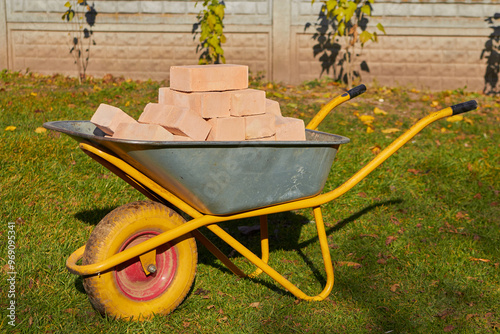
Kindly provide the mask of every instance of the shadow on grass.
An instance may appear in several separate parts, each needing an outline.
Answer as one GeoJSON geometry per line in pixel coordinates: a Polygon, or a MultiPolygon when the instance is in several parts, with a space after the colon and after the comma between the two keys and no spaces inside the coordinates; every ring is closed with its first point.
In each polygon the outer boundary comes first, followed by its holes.
{"type": "MultiPolygon", "coordinates": [[[[312,272],[316,280],[322,285],[326,284],[326,279],[323,267],[318,268],[302,250],[312,244],[318,242],[317,237],[299,243],[302,227],[303,225],[311,223],[308,217],[291,212],[285,212],[269,216],[269,245],[270,257],[276,250],[292,251],[296,252],[302,259],[312,272]]],[[[260,254],[260,233],[241,234],[237,227],[258,225],[260,220],[256,217],[222,224],[221,226],[249,249],[256,254],[260,254]]],[[[400,199],[394,199],[372,204],[344,219],[339,221],[333,226],[326,229],[327,236],[343,228],[373,210],[381,206],[394,205],[404,201],[400,199]]],[[[76,218],[90,225],[97,225],[104,216],[114,209],[114,207],[105,207],[105,208],[82,211],[75,214],[76,218]]],[[[221,271],[221,272],[230,273],[229,269],[218,262],[216,258],[204,247],[198,246],[198,263],[208,265],[221,271]]],[[[255,283],[260,284],[281,295],[289,295],[289,292],[274,282],[271,283],[257,277],[250,279],[255,283]]],[[[222,252],[231,257],[237,258],[242,256],[233,250],[230,246],[218,238],[209,237],[212,241],[222,252]]],[[[75,278],[75,287],[79,292],[85,293],[82,276],[75,278]]],[[[206,236],[211,233],[205,229],[202,231],[206,236]]]]}
{"type": "MultiPolygon", "coordinates": [[[[318,242],[318,238],[315,237],[303,242],[299,243],[302,225],[310,223],[308,218],[292,212],[286,212],[269,216],[269,248],[271,258],[273,252],[278,250],[293,251],[297,253],[311,270],[316,280],[322,285],[327,284],[322,265],[320,270],[302,250],[312,244],[318,242]]],[[[240,235],[239,239],[236,236],[237,227],[251,224],[255,225],[258,224],[258,218],[243,220],[232,223],[234,226],[225,229],[239,241],[256,254],[260,254],[260,239],[259,232],[248,235],[240,235]]],[[[372,204],[344,219],[339,221],[333,226],[325,230],[328,236],[341,229],[373,210],[381,206],[395,205],[403,202],[403,199],[394,199],[372,204]]],[[[209,265],[223,272],[230,273],[229,269],[217,262],[216,258],[204,247],[198,248],[199,259],[199,263],[209,265]]],[[[286,296],[290,293],[275,283],[270,283],[258,278],[252,278],[251,280],[257,283],[265,286],[271,290],[286,296]]],[[[219,249],[227,255],[234,253],[234,259],[242,256],[238,253],[222,241],[210,238],[219,249]]]]}
{"type": "Polygon", "coordinates": [[[113,207],[109,206],[107,207],[82,211],[79,212],[74,215],[75,218],[90,225],[96,225],[110,212],[116,208],[117,207],[113,207]]]}

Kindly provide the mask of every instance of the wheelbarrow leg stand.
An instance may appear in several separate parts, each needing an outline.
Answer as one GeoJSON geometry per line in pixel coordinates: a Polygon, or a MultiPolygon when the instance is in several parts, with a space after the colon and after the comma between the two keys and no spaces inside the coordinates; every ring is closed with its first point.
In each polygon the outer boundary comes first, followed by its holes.
{"type": "MultiPolygon", "coordinates": [[[[198,229],[191,232],[200,243],[201,243],[216,257],[232,272],[236,275],[242,277],[246,277],[255,278],[263,272],[262,269],[258,268],[252,273],[247,275],[241,270],[222,252],[202,233],[198,229]]],[[[261,247],[261,260],[267,264],[269,257],[268,229],[268,222],[267,215],[260,216],[261,247]]]]}
{"type": "Polygon", "coordinates": [[[308,296],[302,291],[266,263],[268,256],[264,254],[268,252],[267,243],[267,218],[261,218],[261,226],[265,223],[265,234],[261,236],[261,246],[266,250],[263,254],[263,259],[260,258],[244,246],[216,224],[212,224],[205,226],[213,233],[223,240],[251,262],[258,267],[258,271],[264,272],[272,278],[298,298],[304,300],[309,300],[320,301],[326,298],[330,293],[333,287],[334,279],[333,272],[333,268],[327,242],[326,232],[324,226],[320,206],[313,208],[322,253],[327,276],[327,282],[325,287],[321,293],[315,296],[308,296]],[[263,241],[265,236],[265,241],[263,241]]]}

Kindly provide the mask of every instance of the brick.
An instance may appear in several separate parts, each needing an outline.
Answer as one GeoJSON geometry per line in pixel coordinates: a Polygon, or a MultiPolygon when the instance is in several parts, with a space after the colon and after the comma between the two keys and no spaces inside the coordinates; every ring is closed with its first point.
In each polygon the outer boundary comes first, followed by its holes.
{"type": "Polygon", "coordinates": [[[156,124],[129,123],[120,123],[117,127],[112,137],[116,139],[142,140],[149,141],[174,141],[174,135],[161,126],[156,124]]]}
{"type": "Polygon", "coordinates": [[[276,127],[276,141],[305,141],[305,125],[303,120],[295,118],[289,117],[275,117],[276,127]]]}
{"type": "Polygon", "coordinates": [[[252,139],[267,137],[272,136],[276,134],[276,129],[275,120],[276,116],[271,114],[262,114],[260,115],[256,115],[244,117],[245,121],[245,139],[252,139]]]}
{"type": "Polygon", "coordinates": [[[252,89],[245,89],[231,92],[231,116],[243,116],[256,115],[265,113],[266,107],[266,96],[265,91],[252,89]]]}
{"type": "Polygon", "coordinates": [[[113,134],[117,127],[121,123],[137,123],[137,121],[117,107],[105,104],[100,104],[100,105],[92,117],[91,122],[104,132],[109,135],[113,135],[113,134]]]}
{"type": "Polygon", "coordinates": [[[222,91],[242,89],[248,88],[248,66],[241,65],[221,64],[215,65],[201,65],[179,66],[172,66],[170,69],[170,87],[175,90],[187,92],[214,91],[222,91]]]}
{"type": "Polygon", "coordinates": [[[272,136],[257,138],[250,139],[250,141],[276,141],[276,135],[272,135],[272,136]]]}
{"type": "Polygon", "coordinates": [[[270,114],[272,114],[276,116],[281,117],[282,115],[280,110],[280,106],[278,102],[273,100],[267,99],[266,100],[266,104],[265,113],[270,114]]]}
{"type": "Polygon", "coordinates": [[[231,96],[229,92],[198,92],[188,93],[177,91],[167,88],[160,88],[159,95],[159,103],[168,104],[191,109],[197,113],[203,118],[207,118],[230,117],[230,104],[231,96]]]}
{"type": "Polygon", "coordinates": [[[190,137],[178,135],[173,135],[174,139],[174,141],[192,141],[194,140],[190,138],[190,137]]]}
{"type": "Polygon", "coordinates": [[[224,118],[214,118],[207,121],[212,127],[210,132],[207,138],[207,141],[245,141],[245,124],[246,126],[245,118],[241,117],[228,117],[224,118]]]}
{"type": "Polygon", "coordinates": [[[189,109],[171,105],[166,105],[153,103],[149,103],[145,108],[139,119],[139,122],[144,123],[151,123],[160,125],[175,135],[187,136],[197,141],[204,141],[207,137],[211,127],[203,118],[193,111],[189,109]]]}

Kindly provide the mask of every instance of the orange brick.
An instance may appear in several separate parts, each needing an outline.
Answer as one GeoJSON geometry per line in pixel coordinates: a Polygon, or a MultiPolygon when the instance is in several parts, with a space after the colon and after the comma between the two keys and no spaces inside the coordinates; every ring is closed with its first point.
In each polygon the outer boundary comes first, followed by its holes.
{"type": "Polygon", "coordinates": [[[174,104],[172,98],[171,89],[168,87],[162,87],[159,89],[158,102],[160,104],[168,104],[172,105],[174,104]]]}
{"type": "Polygon", "coordinates": [[[252,139],[267,137],[275,135],[276,131],[275,124],[275,120],[276,116],[269,114],[262,114],[260,115],[256,115],[244,117],[245,121],[245,139],[252,139]]]}
{"type": "Polygon", "coordinates": [[[305,141],[305,128],[304,121],[300,119],[288,117],[275,117],[276,125],[276,141],[305,141]]]}
{"type": "Polygon", "coordinates": [[[265,91],[252,89],[245,89],[231,92],[231,116],[245,116],[263,114],[266,112],[266,95],[265,91]]]}
{"type": "Polygon", "coordinates": [[[100,104],[98,108],[92,117],[90,121],[105,133],[109,135],[113,135],[117,127],[120,123],[137,123],[137,121],[117,107],[105,104],[100,104]]]}
{"type": "Polygon", "coordinates": [[[204,118],[230,117],[230,102],[231,96],[229,92],[200,92],[186,93],[164,88],[160,90],[159,103],[163,103],[188,108],[196,112],[204,118]]]}
{"type": "Polygon", "coordinates": [[[170,87],[175,90],[187,92],[193,92],[222,91],[242,89],[248,88],[248,66],[241,65],[221,64],[203,65],[179,66],[172,66],[170,69],[170,87]]]}
{"type": "Polygon", "coordinates": [[[174,141],[174,135],[161,126],[154,124],[130,123],[120,123],[117,127],[112,137],[116,139],[140,140],[151,141],[174,141]]]}
{"type": "Polygon", "coordinates": [[[174,141],[193,141],[193,139],[190,139],[192,138],[186,136],[174,135],[173,138],[174,136],[174,141]]]}
{"type": "Polygon", "coordinates": [[[228,117],[226,118],[215,118],[208,120],[208,121],[212,128],[207,138],[207,141],[245,141],[245,119],[241,117],[228,117]]]}
{"type": "Polygon", "coordinates": [[[259,138],[249,139],[249,141],[276,141],[276,135],[271,135],[273,136],[259,138]]]}
{"type": "Polygon", "coordinates": [[[279,103],[276,101],[268,99],[266,99],[266,107],[265,112],[280,117],[282,116],[279,103]]]}
{"type": "Polygon", "coordinates": [[[187,136],[196,141],[204,141],[212,127],[203,118],[193,111],[189,109],[176,106],[159,104],[153,103],[149,103],[145,108],[139,119],[139,122],[144,123],[148,123],[159,124],[175,135],[187,136]]]}

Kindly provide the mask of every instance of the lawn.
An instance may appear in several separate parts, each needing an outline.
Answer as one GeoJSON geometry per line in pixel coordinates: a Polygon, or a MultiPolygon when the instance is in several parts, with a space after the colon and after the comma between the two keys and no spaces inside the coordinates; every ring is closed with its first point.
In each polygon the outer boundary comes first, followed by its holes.
{"type": "MultiPolygon", "coordinates": [[[[84,291],[81,278],[70,274],[65,267],[67,257],[86,242],[95,225],[113,209],[145,197],[82,152],[71,138],[42,128],[43,122],[61,120],[89,120],[101,102],[114,105],[137,118],[147,103],[156,101],[158,88],[169,84],[160,82],[127,80],[109,76],[102,79],[90,79],[82,84],[72,78],[3,71],[0,75],[0,195],[2,199],[0,237],[1,279],[0,330],[16,333],[207,333],[437,333],[496,333],[500,331],[500,132],[500,98],[461,90],[438,92],[419,91],[411,87],[385,87],[368,82],[366,93],[336,108],[320,126],[319,130],[349,137],[352,141],[339,149],[324,191],[338,187],[420,118],[433,111],[475,98],[480,108],[456,118],[444,119],[430,125],[348,193],[323,207],[330,251],[335,267],[335,283],[332,294],[322,302],[301,302],[264,274],[254,279],[235,277],[199,243],[197,274],[194,285],[186,300],[173,313],[143,322],[127,322],[103,317],[93,309],[84,291]],[[15,322],[10,319],[12,301],[15,309],[15,322]],[[9,265],[9,248],[15,256],[9,265]]],[[[270,216],[270,264],[308,294],[318,294],[326,280],[311,210],[297,210],[270,216]]],[[[330,99],[344,92],[344,87],[328,80],[317,80],[294,86],[266,82],[256,77],[250,81],[253,88],[266,90],[268,98],[279,101],[283,115],[310,119],[330,99]]],[[[258,249],[259,235],[241,233],[238,227],[259,224],[254,218],[220,225],[254,251],[258,249]]],[[[223,252],[248,271],[252,269],[248,262],[209,234],[223,252]]]]}

